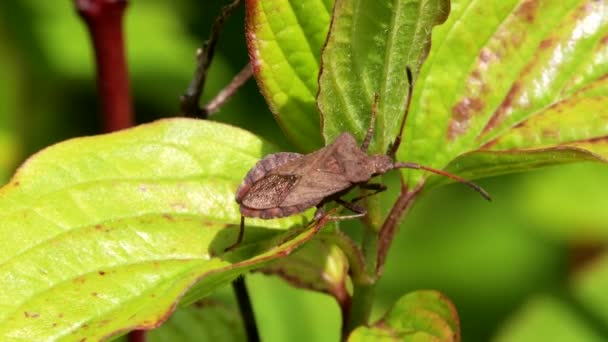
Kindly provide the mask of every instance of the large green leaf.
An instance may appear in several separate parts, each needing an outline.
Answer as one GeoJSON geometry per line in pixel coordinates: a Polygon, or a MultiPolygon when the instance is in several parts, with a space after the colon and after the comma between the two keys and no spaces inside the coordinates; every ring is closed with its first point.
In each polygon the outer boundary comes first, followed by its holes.
{"type": "Polygon", "coordinates": [[[362,140],[369,126],[374,93],[378,95],[378,116],[375,139],[372,140],[371,151],[384,153],[387,147],[395,138],[397,127],[404,112],[408,94],[407,65],[416,74],[428,51],[432,27],[445,20],[449,11],[449,0],[402,0],[386,1],[364,0],[337,0],[334,9],[334,15],[328,41],[323,53],[322,71],[319,80],[320,93],[318,97],[319,107],[323,116],[323,133],[327,144],[341,133],[347,131],[351,132],[362,140]]]}
{"type": "MultiPolygon", "coordinates": [[[[608,154],[608,77],[608,11],[606,1],[570,0],[559,2],[546,0],[494,1],[454,0],[448,20],[433,31],[431,51],[421,70],[414,92],[409,120],[398,158],[444,169],[451,161],[450,170],[457,171],[466,165],[466,172],[473,177],[478,177],[582,159],[603,160],[608,154]]],[[[415,183],[423,176],[417,173],[408,182],[415,183]]]]}
{"type": "Polygon", "coordinates": [[[316,104],[317,84],[317,76],[319,71],[321,51],[328,31],[333,0],[246,0],[247,17],[246,26],[248,47],[255,78],[274,115],[285,133],[302,151],[309,152],[322,146],[319,116],[316,104]]]}
{"type": "Polygon", "coordinates": [[[386,315],[379,321],[369,327],[360,327],[354,330],[349,337],[348,341],[354,342],[367,341],[460,341],[460,328],[457,313],[451,301],[436,291],[425,290],[410,293],[400,298],[386,315]]]}
{"type": "Polygon", "coordinates": [[[188,119],[174,119],[161,121],[108,135],[75,139],[50,147],[29,159],[6,186],[0,190],[0,308],[0,335],[2,340],[77,340],[84,337],[97,339],[134,328],[152,328],[165,320],[183,294],[196,282],[186,301],[195,301],[244,272],[290,252],[315,234],[314,229],[277,235],[283,229],[302,221],[302,216],[276,220],[249,220],[244,243],[232,253],[223,252],[236,238],[239,215],[233,194],[244,174],[258,159],[273,148],[246,131],[217,123],[188,119]]]}

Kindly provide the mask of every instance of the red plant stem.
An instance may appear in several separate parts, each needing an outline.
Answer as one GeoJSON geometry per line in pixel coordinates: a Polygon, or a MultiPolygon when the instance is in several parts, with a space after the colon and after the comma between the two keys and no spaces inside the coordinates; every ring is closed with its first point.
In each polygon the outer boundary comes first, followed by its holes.
{"type": "Polygon", "coordinates": [[[135,331],[131,331],[127,336],[128,341],[131,342],[145,342],[146,340],[146,331],[142,330],[133,330],[135,331]]]}
{"type": "Polygon", "coordinates": [[[415,197],[422,190],[423,183],[421,183],[411,191],[403,184],[400,195],[391,209],[379,232],[378,239],[378,250],[376,266],[376,274],[378,277],[382,274],[386,257],[398,228],[401,218],[410,207],[415,197]]]}
{"type": "MultiPolygon", "coordinates": [[[[127,0],[74,0],[78,12],[87,25],[93,45],[97,70],[98,93],[101,100],[103,115],[104,131],[109,132],[124,129],[134,125],[134,120],[132,112],[132,100],[130,92],[127,65],[125,56],[123,26],[122,22],[127,4],[127,0]]],[[[129,333],[127,337],[129,342],[146,342],[146,332],[142,330],[136,330],[129,333]]]]}
{"type": "Polygon", "coordinates": [[[123,25],[122,21],[127,4],[127,0],[74,0],[77,10],[86,23],[90,33],[93,44],[97,69],[97,77],[98,91],[102,102],[104,129],[107,132],[118,130],[133,126],[134,122],[132,111],[132,101],[130,93],[123,35],[123,25]]]}

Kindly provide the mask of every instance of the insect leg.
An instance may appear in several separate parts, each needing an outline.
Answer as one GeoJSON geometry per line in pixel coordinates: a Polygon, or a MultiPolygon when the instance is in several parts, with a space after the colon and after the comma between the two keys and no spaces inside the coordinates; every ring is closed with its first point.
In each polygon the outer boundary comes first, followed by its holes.
{"type": "Polygon", "coordinates": [[[241,215],[241,218],[239,231],[236,242],[224,249],[224,252],[229,252],[235,249],[242,241],[244,234],[244,216],[241,215]]]}
{"type": "Polygon", "coordinates": [[[334,200],[336,201],[336,202],[346,208],[355,213],[356,214],[348,215],[344,215],[331,217],[331,220],[345,220],[349,219],[358,218],[366,215],[367,214],[367,210],[366,209],[351,202],[347,202],[339,198],[334,200]]]}
{"type": "Polygon", "coordinates": [[[447,172],[422,165],[416,163],[408,162],[398,162],[393,165],[393,168],[402,168],[419,169],[431,172],[454,180],[468,186],[479,193],[482,196],[489,201],[491,201],[491,196],[482,188],[478,185],[470,181],[456,175],[447,172]]]}
{"type": "Polygon", "coordinates": [[[361,146],[361,150],[364,152],[367,152],[370,143],[375,129],[375,122],[377,114],[377,105],[379,96],[375,92],[372,107],[372,111],[371,115],[370,124],[366,133],[366,135],[361,146]]]}
{"type": "Polygon", "coordinates": [[[384,185],[379,183],[368,183],[359,186],[360,188],[369,190],[373,190],[375,191],[359,196],[358,196],[352,199],[350,203],[355,203],[365,198],[372,196],[384,191],[388,188],[384,185]]]}
{"type": "Polygon", "coordinates": [[[322,206],[318,206],[313,217],[313,222],[319,221],[325,214],[325,211],[322,206]]]}

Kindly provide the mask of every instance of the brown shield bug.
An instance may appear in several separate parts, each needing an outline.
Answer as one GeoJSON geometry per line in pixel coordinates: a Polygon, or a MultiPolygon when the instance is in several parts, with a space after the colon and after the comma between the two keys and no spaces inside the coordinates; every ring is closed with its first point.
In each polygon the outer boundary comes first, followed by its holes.
{"type": "Polygon", "coordinates": [[[370,126],[360,147],[353,135],[347,132],[343,133],[332,143],[312,153],[304,155],[296,153],[284,152],[271,154],[260,160],[247,174],[236,192],[236,202],[240,205],[241,225],[237,242],[230,249],[238,245],[242,238],[244,226],[244,217],[252,217],[270,219],[294,215],[314,206],[318,207],[313,219],[318,220],[324,215],[322,207],[326,203],[334,201],[354,212],[354,215],[339,216],[335,219],[344,219],[364,216],[367,210],[355,204],[358,200],[386,189],[384,185],[368,182],[374,177],[399,168],[420,169],[451,178],[472,188],[478,192],[485,198],[490,200],[489,194],[479,186],[458,176],[412,162],[395,162],[395,155],[401,141],[401,137],[411,99],[413,84],[411,72],[408,67],[407,72],[409,83],[408,100],[399,133],[393,144],[390,145],[386,155],[368,155],[367,150],[373,134],[376,114],[377,95],[374,100],[370,126]],[[376,191],[366,195],[360,196],[348,202],[340,198],[355,187],[376,191]]]}

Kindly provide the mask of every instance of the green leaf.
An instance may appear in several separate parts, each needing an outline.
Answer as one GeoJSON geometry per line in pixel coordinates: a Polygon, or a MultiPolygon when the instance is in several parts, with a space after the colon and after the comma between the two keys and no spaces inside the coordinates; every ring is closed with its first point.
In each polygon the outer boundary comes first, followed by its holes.
{"type": "Polygon", "coordinates": [[[177,309],[169,319],[160,328],[149,331],[145,339],[150,342],[169,342],[178,341],[182,342],[221,341],[244,341],[246,337],[240,313],[235,308],[230,307],[218,300],[210,299],[206,299],[195,303],[187,307],[177,309]]]}
{"type": "Polygon", "coordinates": [[[388,145],[394,141],[401,118],[403,116],[408,93],[408,83],[406,75],[406,66],[410,66],[415,76],[428,51],[431,31],[433,26],[444,21],[449,11],[449,0],[407,0],[385,1],[363,0],[336,0],[332,24],[327,44],[323,52],[323,66],[319,81],[320,91],[318,97],[319,107],[323,116],[323,133],[327,144],[331,142],[341,133],[347,131],[355,134],[361,141],[369,126],[371,110],[374,94],[378,94],[378,114],[375,139],[372,140],[371,151],[384,153],[388,145]]]}
{"type": "Polygon", "coordinates": [[[500,331],[496,339],[497,342],[534,342],[539,341],[539,337],[546,341],[562,342],[579,341],[603,341],[604,339],[595,332],[591,326],[565,303],[555,298],[543,295],[535,297],[528,301],[507,323],[500,331]]]}
{"type": "MultiPolygon", "coordinates": [[[[519,171],[547,164],[569,162],[578,158],[603,160],[608,154],[608,125],[604,124],[608,118],[608,43],[608,10],[605,3],[591,0],[545,1],[504,1],[498,2],[454,0],[448,21],[434,30],[429,56],[422,68],[414,92],[409,120],[399,158],[443,169],[451,162],[450,170],[458,170],[460,164],[466,164],[470,175],[477,177],[513,171],[519,171]],[[514,168],[502,167],[503,162],[514,168]]],[[[409,184],[417,183],[423,175],[417,173],[409,178],[409,184]]]]}
{"type": "Polygon", "coordinates": [[[247,170],[263,155],[272,150],[270,146],[246,131],[222,124],[192,119],[175,119],[161,121],[108,135],[74,139],[48,148],[29,159],[19,170],[10,183],[0,190],[0,282],[0,340],[76,340],[83,338],[99,339],[137,327],[145,329],[157,326],[166,319],[185,292],[196,283],[184,301],[191,302],[200,299],[244,272],[288,253],[315,234],[315,230],[278,232],[303,220],[302,216],[276,220],[249,220],[244,243],[232,253],[223,253],[224,249],[235,241],[240,216],[234,198],[234,192],[247,170]]]}
{"type": "Polygon", "coordinates": [[[280,259],[269,264],[260,270],[267,274],[273,274],[281,277],[296,287],[304,288],[329,294],[336,298],[339,302],[347,299],[349,295],[347,291],[346,284],[348,273],[348,261],[345,255],[339,247],[321,238],[317,238],[310,241],[303,247],[288,257],[280,259]]]}
{"type": "Polygon", "coordinates": [[[310,152],[323,146],[320,133],[320,121],[316,104],[317,84],[317,76],[319,71],[321,51],[328,31],[333,0],[313,0],[301,1],[279,0],[247,0],[246,5],[247,16],[246,23],[247,41],[255,78],[275,117],[285,133],[300,150],[310,152]]]}
{"type": "MultiPolygon", "coordinates": [[[[497,151],[489,151],[479,150],[463,154],[450,162],[446,168],[449,172],[456,174],[467,179],[494,176],[526,171],[536,168],[561,164],[567,164],[585,161],[606,161],[603,157],[584,149],[573,147],[559,147],[557,148],[542,148],[524,151],[513,150],[497,151]]],[[[430,186],[442,183],[450,182],[451,180],[444,177],[433,177],[426,183],[430,186]]]]}
{"type": "Polygon", "coordinates": [[[347,289],[348,278],[349,274],[359,283],[371,281],[365,272],[363,256],[358,246],[346,235],[338,231],[320,233],[300,249],[288,257],[280,259],[269,264],[259,271],[279,276],[296,287],[308,289],[328,294],[334,297],[340,305],[346,304],[350,299],[350,295],[347,289]]]}
{"type": "Polygon", "coordinates": [[[347,340],[351,342],[368,341],[460,341],[460,331],[457,313],[451,301],[437,291],[425,290],[410,293],[400,298],[385,316],[371,327],[359,327],[353,331],[347,340]]]}

